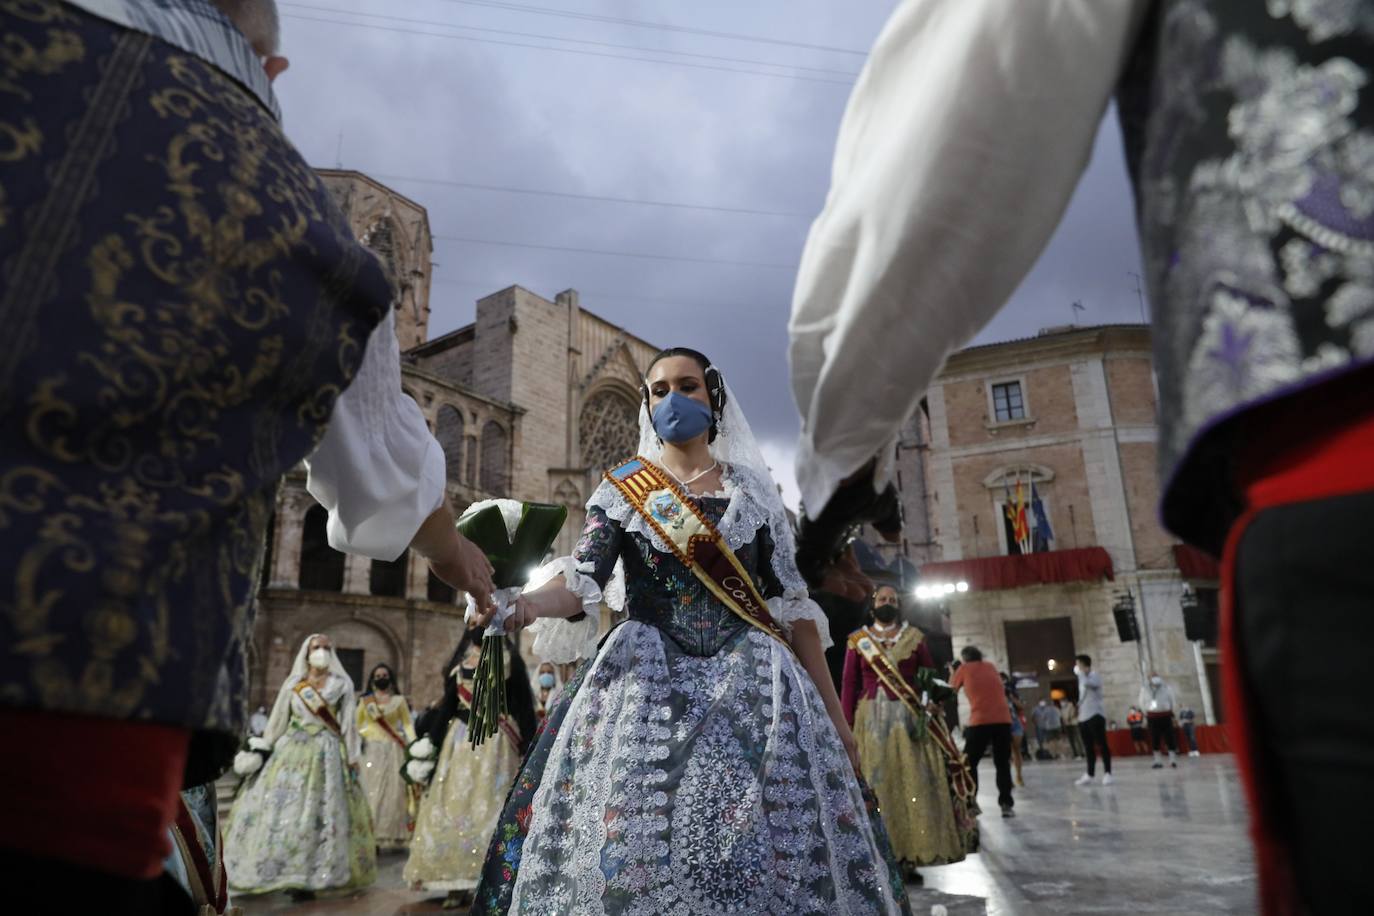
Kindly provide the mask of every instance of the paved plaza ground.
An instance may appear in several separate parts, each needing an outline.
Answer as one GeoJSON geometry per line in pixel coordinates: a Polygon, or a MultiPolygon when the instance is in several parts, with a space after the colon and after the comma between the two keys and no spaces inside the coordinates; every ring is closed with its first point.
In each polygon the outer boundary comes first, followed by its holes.
{"type": "MultiPolygon", "coordinates": [[[[1180,759],[1179,770],[1151,770],[1147,759],[1118,760],[1115,786],[1083,788],[1071,784],[1083,769],[1078,762],[1028,763],[1023,771],[1028,786],[1017,790],[1017,817],[1003,821],[997,809],[990,759],[982,764],[982,852],[957,865],[924,869],[925,886],[911,889],[914,916],[926,916],[939,904],[950,916],[1126,913],[1133,914],[1254,913],[1254,866],[1245,834],[1245,807],[1233,758],[1220,755],[1180,759]]],[[[401,879],[404,855],[383,856],[378,884],[363,893],[293,905],[284,895],[236,898],[248,916],[291,914],[392,916],[396,914],[441,913],[441,898],[403,889],[401,879]]]]}

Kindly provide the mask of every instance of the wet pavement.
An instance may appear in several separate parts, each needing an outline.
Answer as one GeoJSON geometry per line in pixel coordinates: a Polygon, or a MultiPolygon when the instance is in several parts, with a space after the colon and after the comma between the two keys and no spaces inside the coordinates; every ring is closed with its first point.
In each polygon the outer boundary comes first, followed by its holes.
{"type": "MultiPolygon", "coordinates": [[[[1115,786],[1076,787],[1072,782],[1082,771],[1081,763],[1057,762],[1025,765],[1026,787],[1016,789],[1016,818],[1004,821],[998,814],[990,760],[982,764],[982,852],[959,864],[922,870],[926,885],[910,888],[914,915],[925,916],[940,906],[948,916],[1021,916],[1027,914],[1096,914],[1253,913],[1255,871],[1245,831],[1246,811],[1234,762],[1228,755],[1181,758],[1178,769],[1151,770],[1147,759],[1118,760],[1115,786]]],[[[295,904],[285,894],[235,898],[247,916],[287,913],[350,916],[465,912],[442,909],[443,896],[405,890],[400,878],[406,855],[392,853],[381,857],[378,884],[364,891],[295,904]]]]}

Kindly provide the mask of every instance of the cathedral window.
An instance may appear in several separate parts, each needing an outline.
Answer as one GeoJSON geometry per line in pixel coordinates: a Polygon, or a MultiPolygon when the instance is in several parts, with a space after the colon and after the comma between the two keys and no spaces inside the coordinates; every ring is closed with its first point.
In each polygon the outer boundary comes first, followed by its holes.
{"type": "Polygon", "coordinates": [[[483,428],[481,442],[481,489],[487,493],[498,496],[506,496],[509,487],[508,468],[508,436],[504,428],[494,421],[488,421],[483,428]]]}
{"type": "Polygon", "coordinates": [[[299,586],[302,590],[315,591],[342,591],[345,572],[345,555],[329,546],[326,529],[328,514],[324,508],[317,505],[306,511],[303,528],[299,580],[299,586]]]}
{"type": "Polygon", "coordinates": [[[639,403],[618,390],[605,389],[590,397],[582,408],[579,425],[583,462],[597,475],[617,463],[633,456],[637,450],[639,437],[638,422],[639,403]]]}

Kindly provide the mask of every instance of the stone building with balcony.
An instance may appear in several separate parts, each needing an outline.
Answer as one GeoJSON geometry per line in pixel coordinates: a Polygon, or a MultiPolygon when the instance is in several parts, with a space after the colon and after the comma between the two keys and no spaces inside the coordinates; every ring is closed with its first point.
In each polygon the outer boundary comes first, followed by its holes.
{"type": "MultiPolygon", "coordinates": [[[[950,356],[897,446],[907,541],[896,548],[918,573],[903,583],[922,594],[912,617],[948,637],[952,652],[976,644],[999,669],[1020,675],[1023,697],[1032,702],[1056,689],[1074,697],[1073,655],[1086,651],[1104,678],[1108,717],[1122,723],[1149,671],[1158,670],[1204,723],[1218,721],[1219,679],[1214,638],[1188,640],[1182,607],[1193,595],[1205,605],[1216,600],[1216,563],[1173,539],[1157,522],[1156,396],[1148,325],[1048,328],[1036,337],[965,349],[950,356]],[[1113,608],[1132,609],[1140,639],[1123,642],[1113,608]],[[1028,530],[1016,527],[1016,509],[1025,504],[1028,530]],[[944,593],[961,581],[968,590],[944,593]]],[[[893,568],[900,557],[882,557],[893,568]]]]}
{"type": "MultiPolygon", "coordinates": [[[[422,206],[358,172],[322,170],[321,175],[362,240],[387,263],[397,282],[396,322],[402,349],[402,387],[416,401],[445,452],[450,497],[457,513],[476,500],[503,497],[565,504],[570,518],[554,552],[570,553],[582,526],[584,503],[606,467],[636,450],[640,379],[657,347],[581,308],[577,292],[568,290],[550,300],[515,285],[478,300],[474,323],[429,340],[431,244],[427,214],[422,206]]],[[[431,575],[424,560],[408,552],[391,564],[338,552],[327,546],[324,512],[306,492],[303,466],[283,482],[269,533],[253,648],[252,676],[254,704],[270,705],[301,641],[312,632],[329,633],[360,689],[367,672],[380,661],[394,666],[403,688],[417,708],[440,697],[442,668],[463,631],[461,596],[431,575]]]]}

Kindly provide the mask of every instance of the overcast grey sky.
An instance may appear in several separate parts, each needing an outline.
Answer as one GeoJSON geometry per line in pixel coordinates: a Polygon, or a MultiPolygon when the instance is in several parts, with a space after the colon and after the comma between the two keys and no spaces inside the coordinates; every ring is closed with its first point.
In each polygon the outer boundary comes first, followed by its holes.
{"type": "MultiPolygon", "coordinates": [[[[281,0],[285,50],[293,66],[277,83],[289,134],[313,165],[354,168],[374,175],[428,208],[435,241],[431,336],[472,321],[475,298],[516,283],[545,296],[574,287],[586,308],[658,345],[693,345],[724,368],[791,499],[795,498],[790,458],[798,421],[787,384],[785,328],[794,274],[810,220],[823,202],[838,123],[863,54],[871,44],[896,0],[844,4],[836,0],[696,0],[501,0],[281,0]],[[689,208],[459,188],[440,181],[695,205],[689,208]],[[473,240],[658,255],[692,260],[638,258],[477,243],[473,240]],[[767,43],[697,33],[702,31],[771,39],[767,43]],[[621,20],[659,23],[671,28],[641,28],[621,20]],[[573,19],[533,10],[565,10],[573,19]]],[[[1142,314],[1130,273],[1141,270],[1119,137],[1110,116],[1101,129],[1093,159],[1061,227],[1030,275],[977,342],[1009,339],[1072,320],[1071,301],[1085,304],[1079,323],[1137,322],[1142,314]]]]}

